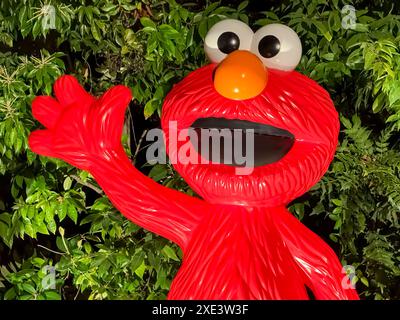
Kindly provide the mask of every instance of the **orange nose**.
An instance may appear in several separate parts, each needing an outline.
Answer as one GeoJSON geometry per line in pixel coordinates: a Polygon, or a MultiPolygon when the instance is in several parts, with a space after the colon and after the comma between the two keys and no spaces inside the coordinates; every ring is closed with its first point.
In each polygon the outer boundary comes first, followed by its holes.
{"type": "Polygon", "coordinates": [[[220,64],[215,71],[214,80],[214,86],[218,93],[227,98],[235,100],[240,100],[249,99],[256,96],[262,92],[267,84],[268,76],[267,70],[260,59],[254,54],[248,51],[240,50],[236,50],[228,55],[220,64]]]}

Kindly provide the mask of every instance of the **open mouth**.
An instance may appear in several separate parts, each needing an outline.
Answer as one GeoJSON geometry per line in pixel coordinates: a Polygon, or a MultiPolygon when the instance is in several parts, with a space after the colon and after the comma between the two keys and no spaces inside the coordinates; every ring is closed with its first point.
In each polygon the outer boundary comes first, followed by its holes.
{"type": "Polygon", "coordinates": [[[293,145],[295,138],[289,131],[269,125],[243,120],[233,120],[222,118],[211,118],[199,118],[192,124],[190,128],[195,134],[190,133],[190,139],[196,151],[209,161],[229,165],[243,167],[257,167],[276,162],[283,158],[290,150],[293,145]]]}

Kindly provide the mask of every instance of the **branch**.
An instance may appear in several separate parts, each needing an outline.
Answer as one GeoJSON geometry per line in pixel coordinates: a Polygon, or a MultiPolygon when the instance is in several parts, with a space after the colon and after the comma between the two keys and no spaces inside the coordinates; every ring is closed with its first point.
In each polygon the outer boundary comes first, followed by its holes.
{"type": "Polygon", "coordinates": [[[101,195],[104,195],[104,192],[99,188],[91,183],[87,182],[85,182],[79,177],[75,175],[71,175],[71,179],[72,178],[80,184],[89,188],[93,190],[97,193],[101,195]]]}
{"type": "Polygon", "coordinates": [[[136,147],[135,154],[134,152],[133,159],[133,164],[135,164],[136,160],[136,158],[140,150],[141,145],[148,131],[147,129],[145,130],[144,130],[140,138],[136,147]]]}
{"type": "Polygon", "coordinates": [[[46,250],[53,253],[60,255],[65,255],[65,253],[59,252],[48,248],[42,245],[38,244],[37,246],[46,250]]]}

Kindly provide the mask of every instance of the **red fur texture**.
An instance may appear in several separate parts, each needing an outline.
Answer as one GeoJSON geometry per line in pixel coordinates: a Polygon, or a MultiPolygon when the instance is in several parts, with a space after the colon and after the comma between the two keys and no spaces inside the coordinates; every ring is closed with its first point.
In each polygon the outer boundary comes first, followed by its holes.
{"type": "Polygon", "coordinates": [[[345,274],[342,273],[342,266],[333,252],[320,238],[305,227],[284,208],[255,208],[240,206],[214,205],[210,211],[206,212],[199,226],[194,230],[190,244],[185,252],[182,265],[171,287],[168,299],[259,299],[266,300],[309,299],[306,286],[312,291],[316,299],[357,299],[357,293],[352,289],[343,287],[342,282],[347,284],[345,274]]]}
{"type": "MultiPolygon", "coordinates": [[[[251,175],[236,175],[234,167],[222,164],[184,164],[178,163],[175,167],[192,188],[208,202],[257,206],[278,206],[286,204],[307,191],[320,179],[327,169],[334,155],[337,143],[339,128],[338,116],[328,93],[314,81],[296,72],[283,72],[269,69],[268,83],[264,91],[253,99],[237,101],[225,98],[217,93],[213,85],[212,74],[216,65],[211,64],[193,72],[173,88],[166,98],[163,108],[162,126],[166,136],[166,146],[169,147],[169,127],[172,120],[177,122],[179,131],[186,129],[199,117],[216,117],[245,120],[271,125],[291,132],[295,137],[295,142],[289,153],[278,162],[255,168],[251,175]]],[[[172,156],[178,151],[173,149],[167,151],[172,156]]],[[[177,146],[182,147],[183,142],[177,146]]]]}
{"type": "MultiPolygon", "coordinates": [[[[236,176],[232,168],[222,164],[200,165],[185,165],[178,162],[175,167],[188,182],[204,199],[199,199],[161,186],[135,169],[126,155],[121,144],[121,137],[125,110],[131,98],[130,90],[122,85],[112,88],[99,98],[91,97],[72,76],[62,76],[54,86],[56,98],[38,96],[33,103],[33,114],[47,129],[32,132],[29,138],[30,149],[39,154],[60,159],[91,173],[116,207],[131,221],[176,243],[182,248],[184,254],[182,266],[171,286],[169,299],[308,299],[306,285],[317,299],[359,299],[355,290],[343,285],[347,279],[335,254],[321,239],[305,227],[285,209],[285,205],[291,200],[307,191],[326,171],[335,151],[339,126],[337,114],[327,93],[313,81],[295,72],[285,73],[270,71],[267,88],[259,97],[241,102],[227,100],[217,95],[212,85],[212,72],[216,65],[209,65],[192,73],[173,89],[165,101],[162,119],[163,130],[168,131],[169,120],[177,120],[179,130],[187,129],[198,117],[220,117],[253,121],[272,125],[291,131],[296,140],[290,152],[278,162],[258,168],[249,176],[236,176]]],[[[170,156],[177,150],[169,150],[170,156]]]]}

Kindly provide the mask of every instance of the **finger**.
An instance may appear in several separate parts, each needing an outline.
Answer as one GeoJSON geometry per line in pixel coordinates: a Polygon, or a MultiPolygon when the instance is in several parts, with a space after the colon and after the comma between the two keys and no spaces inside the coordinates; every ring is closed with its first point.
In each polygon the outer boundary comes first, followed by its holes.
{"type": "Polygon", "coordinates": [[[101,139],[102,143],[112,148],[118,146],[120,142],[124,121],[125,111],[132,98],[130,89],[122,85],[118,85],[108,90],[96,103],[96,107],[90,111],[93,112],[94,124],[92,128],[93,133],[100,133],[99,139],[101,139]]]}
{"type": "Polygon", "coordinates": [[[132,98],[131,90],[127,87],[122,85],[117,85],[108,90],[103,94],[99,100],[98,105],[103,112],[107,112],[109,110],[113,110],[118,109],[124,112],[132,98]]]}
{"type": "Polygon", "coordinates": [[[50,131],[48,130],[36,130],[31,133],[28,139],[28,143],[31,150],[36,153],[41,155],[46,156],[54,157],[55,155],[52,149],[52,136],[50,131]]]}
{"type": "Polygon", "coordinates": [[[61,112],[61,107],[57,101],[53,98],[48,96],[38,96],[33,100],[32,105],[32,113],[35,118],[42,124],[47,128],[54,128],[61,112]]]}
{"type": "Polygon", "coordinates": [[[94,97],[89,94],[79,83],[75,77],[69,75],[65,75],[56,80],[54,87],[54,91],[57,99],[61,105],[65,106],[70,105],[76,103],[84,104],[88,103],[92,103],[94,101],[94,97]]]}

